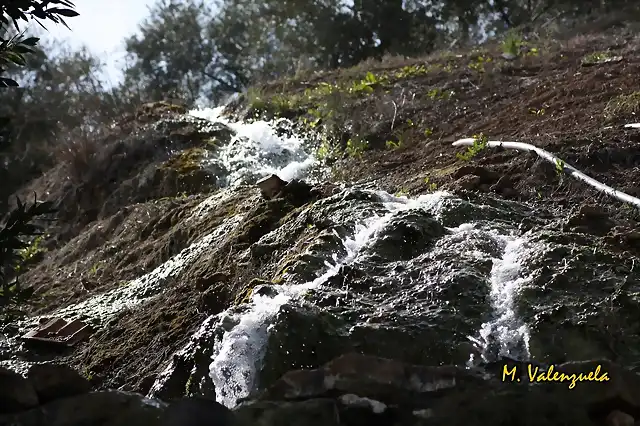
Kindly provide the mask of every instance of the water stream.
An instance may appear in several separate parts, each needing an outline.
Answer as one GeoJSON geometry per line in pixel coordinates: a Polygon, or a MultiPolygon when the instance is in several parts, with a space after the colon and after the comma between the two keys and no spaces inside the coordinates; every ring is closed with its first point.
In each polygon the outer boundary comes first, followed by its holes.
{"type": "MultiPolygon", "coordinates": [[[[640,346],[640,339],[628,338],[612,354],[610,336],[621,329],[630,336],[640,335],[640,327],[632,318],[640,303],[640,268],[634,268],[636,261],[616,252],[597,251],[595,237],[565,231],[562,226],[564,218],[541,214],[538,207],[477,194],[456,195],[440,191],[410,199],[375,190],[375,184],[350,187],[301,209],[255,243],[267,246],[288,245],[282,257],[288,257],[294,246],[286,235],[306,235],[300,228],[322,224],[324,230],[315,236],[291,269],[299,271],[280,282],[255,288],[248,302],[206,319],[193,338],[206,342],[212,355],[204,366],[215,387],[216,399],[230,408],[289,369],[316,366],[341,353],[354,350],[409,362],[435,365],[449,363],[476,365],[504,356],[522,359],[540,358],[553,361],[588,356],[618,356],[630,363],[639,358],[632,349],[640,346]]],[[[218,205],[233,198],[236,189],[274,172],[284,179],[308,178],[309,171],[320,166],[313,155],[313,138],[294,134],[287,120],[236,122],[224,117],[221,108],[190,111],[191,116],[229,127],[235,135],[205,160],[204,166],[216,170],[224,188],[201,202],[186,218],[196,229],[218,205]]],[[[188,266],[197,264],[246,220],[242,213],[229,216],[220,226],[150,272],[111,291],[61,309],[55,314],[104,322],[126,308],[135,307],[162,294],[168,277],[178,277],[188,266]]]]}

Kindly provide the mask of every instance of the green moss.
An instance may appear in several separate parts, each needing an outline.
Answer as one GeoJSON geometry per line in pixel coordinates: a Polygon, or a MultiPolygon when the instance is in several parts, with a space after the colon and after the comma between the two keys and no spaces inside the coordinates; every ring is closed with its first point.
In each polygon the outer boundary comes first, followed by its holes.
{"type": "Polygon", "coordinates": [[[201,168],[200,164],[205,156],[206,150],[202,148],[190,148],[178,153],[164,164],[164,167],[176,170],[181,175],[189,174],[201,168]]]}

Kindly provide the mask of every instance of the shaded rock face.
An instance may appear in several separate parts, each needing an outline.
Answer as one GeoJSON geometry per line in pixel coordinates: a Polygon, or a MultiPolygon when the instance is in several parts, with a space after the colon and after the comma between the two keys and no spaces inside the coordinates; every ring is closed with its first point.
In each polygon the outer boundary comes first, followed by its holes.
{"type": "Polygon", "coordinates": [[[131,425],[156,426],[232,426],[234,421],[232,412],[212,399],[199,398],[183,398],[166,403],[160,400],[146,398],[138,394],[111,390],[92,393],[88,381],[66,365],[44,364],[35,364],[30,368],[27,379],[8,369],[0,368],[0,426],[122,426],[131,425]]]}
{"type": "Polygon", "coordinates": [[[7,413],[19,411],[37,406],[39,402],[37,393],[32,383],[27,380],[17,373],[4,367],[0,367],[0,413],[7,413]]]}
{"type": "Polygon", "coordinates": [[[302,424],[363,426],[368,424],[391,425],[484,425],[488,424],[557,425],[571,424],[592,425],[633,424],[634,419],[640,419],[640,376],[607,361],[586,361],[557,365],[555,371],[567,374],[594,372],[600,365],[599,381],[579,381],[570,389],[571,380],[551,382],[512,381],[508,374],[504,380],[504,370],[497,374],[489,374],[483,367],[470,369],[451,366],[430,367],[407,364],[392,360],[356,354],[346,354],[314,370],[300,370],[287,373],[255,401],[241,403],[233,412],[242,425],[256,424],[265,425],[293,424],[284,419],[296,418],[302,424]]]}
{"type": "Polygon", "coordinates": [[[28,380],[33,386],[37,394],[40,403],[45,403],[55,399],[86,393],[90,391],[91,387],[88,381],[74,370],[65,365],[57,364],[34,364],[29,369],[27,375],[28,380]]]}
{"type": "Polygon", "coordinates": [[[145,399],[139,395],[116,391],[102,391],[61,399],[57,399],[46,404],[29,410],[9,415],[0,416],[0,426],[43,426],[47,425],[66,426],[96,425],[113,426],[132,424],[147,426],[157,426],[161,425],[164,404],[145,399]]]}

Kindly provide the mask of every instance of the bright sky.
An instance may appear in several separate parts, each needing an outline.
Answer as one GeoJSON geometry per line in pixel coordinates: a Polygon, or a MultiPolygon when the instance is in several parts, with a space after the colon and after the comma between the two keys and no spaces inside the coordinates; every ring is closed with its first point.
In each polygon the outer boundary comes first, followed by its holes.
{"type": "Polygon", "coordinates": [[[85,45],[108,64],[106,77],[114,83],[120,78],[119,68],[124,56],[124,48],[123,39],[136,32],[137,26],[148,14],[148,7],[154,4],[154,0],[74,0],[75,10],[81,15],[71,18],[64,18],[71,31],[62,25],[56,24],[50,21],[43,22],[52,38],[68,40],[71,45],[77,47],[85,45]]]}

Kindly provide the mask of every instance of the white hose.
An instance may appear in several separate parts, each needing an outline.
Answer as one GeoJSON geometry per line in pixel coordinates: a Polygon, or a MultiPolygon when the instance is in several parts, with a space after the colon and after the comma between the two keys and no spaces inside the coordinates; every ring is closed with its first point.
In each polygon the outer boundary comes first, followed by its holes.
{"type": "MultiPolygon", "coordinates": [[[[501,147],[509,149],[513,149],[527,151],[532,151],[542,158],[554,164],[562,164],[563,171],[577,179],[586,183],[598,190],[616,198],[621,201],[634,205],[640,209],[640,199],[610,187],[584,174],[551,153],[527,143],[504,141],[488,141],[487,147],[501,147]]],[[[453,142],[452,146],[473,146],[474,142],[474,138],[465,138],[453,142]]]]}

